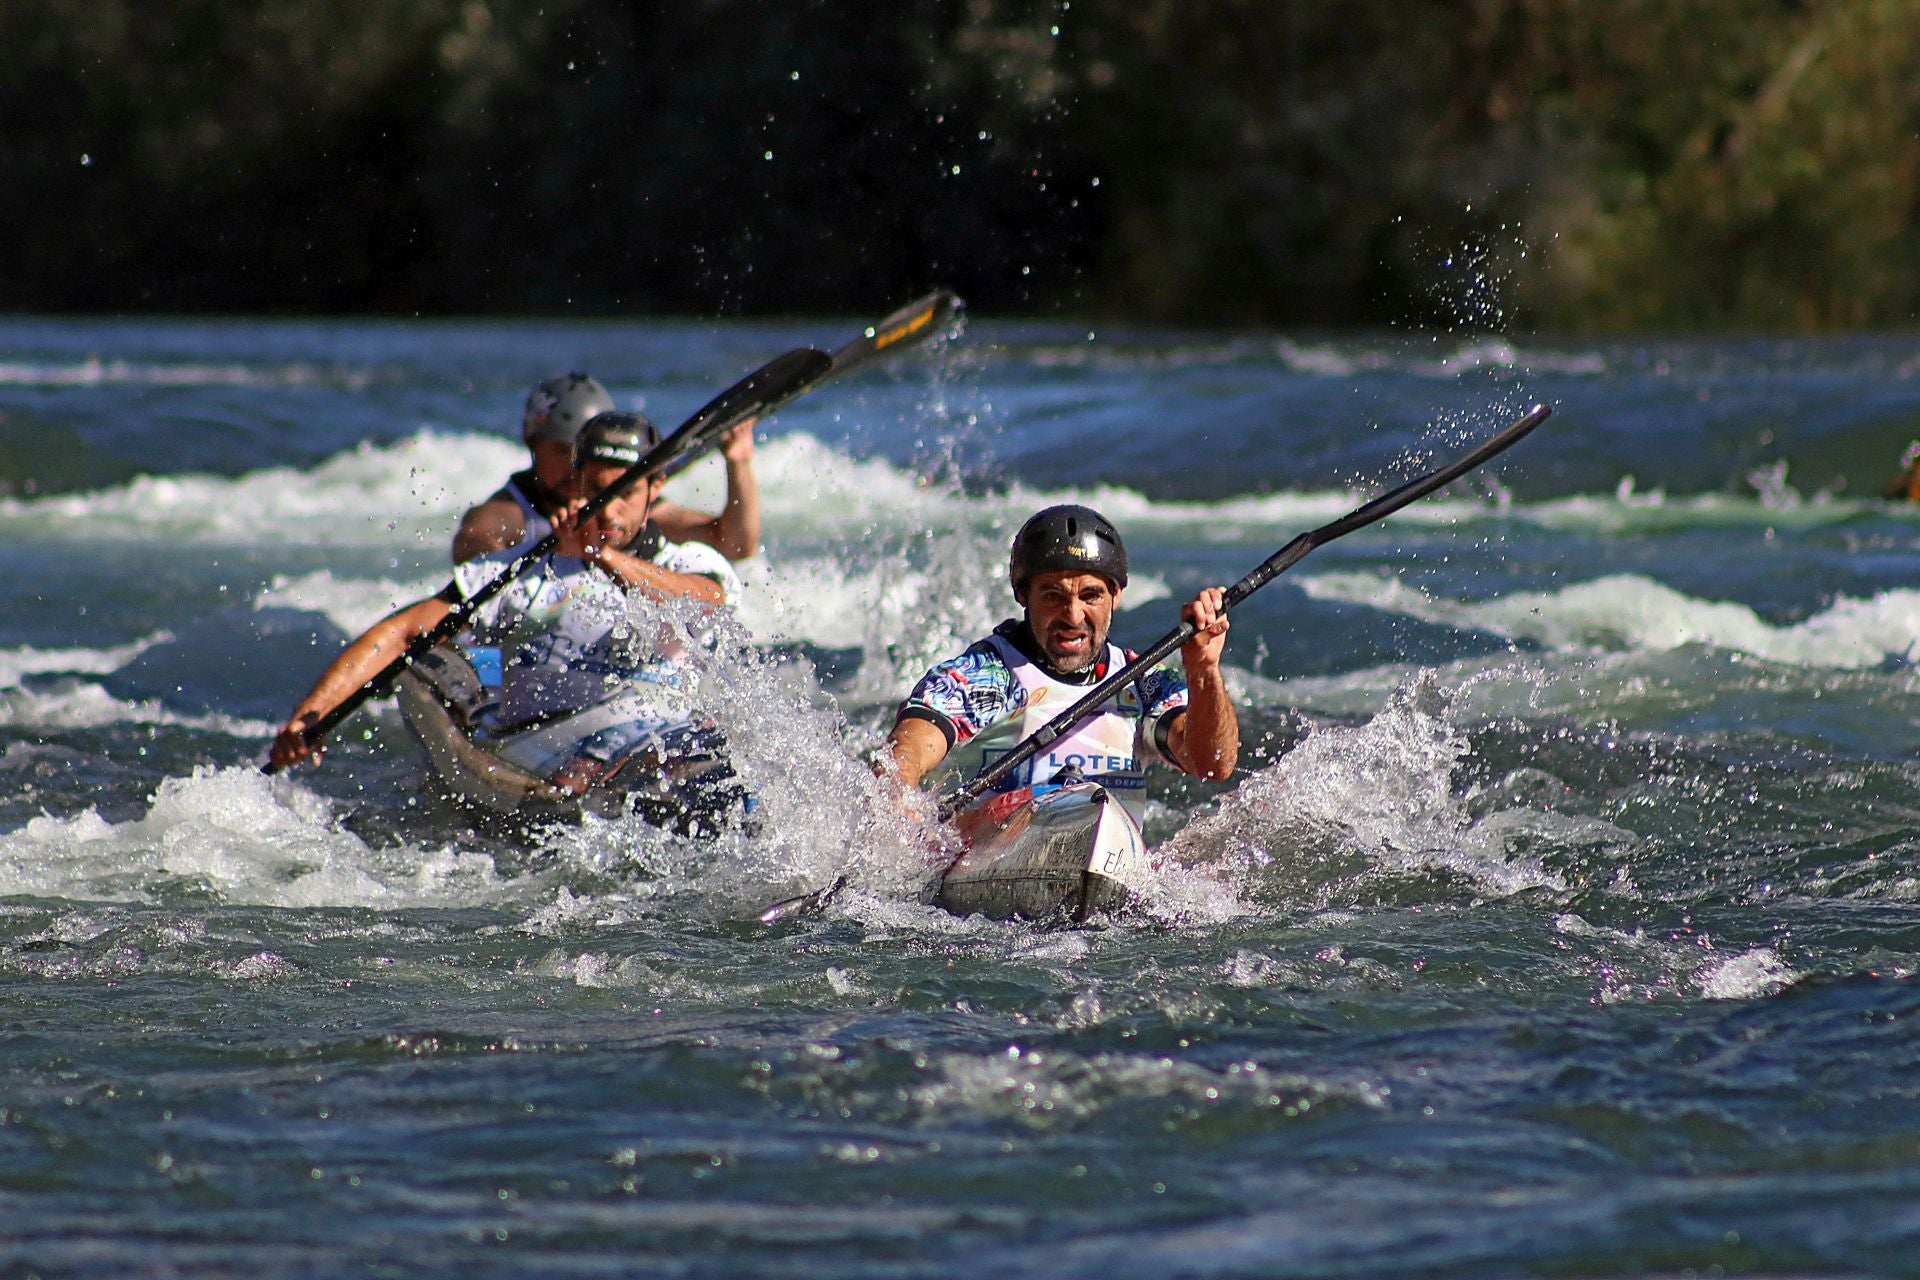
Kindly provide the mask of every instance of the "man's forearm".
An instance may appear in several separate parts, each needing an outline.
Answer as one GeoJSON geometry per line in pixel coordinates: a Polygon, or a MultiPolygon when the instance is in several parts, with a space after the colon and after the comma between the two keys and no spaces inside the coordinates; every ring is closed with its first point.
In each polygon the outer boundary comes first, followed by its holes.
{"type": "Polygon", "coordinates": [[[661,598],[690,597],[712,606],[725,603],[725,592],[718,582],[702,575],[679,573],[627,552],[606,547],[592,558],[625,587],[642,590],[661,598]]]}
{"type": "Polygon", "coordinates": [[[1239,744],[1237,717],[1227,692],[1222,671],[1216,666],[1188,673],[1188,705],[1185,713],[1176,724],[1173,743],[1181,766],[1191,773],[1217,782],[1230,777],[1237,763],[1239,744]]]}
{"type": "Polygon", "coordinates": [[[714,545],[730,560],[738,561],[750,558],[758,552],[761,529],[760,508],[756,478],[750,464],[728,460],[727,466],[727,501],[715,523],[714,545]]]}

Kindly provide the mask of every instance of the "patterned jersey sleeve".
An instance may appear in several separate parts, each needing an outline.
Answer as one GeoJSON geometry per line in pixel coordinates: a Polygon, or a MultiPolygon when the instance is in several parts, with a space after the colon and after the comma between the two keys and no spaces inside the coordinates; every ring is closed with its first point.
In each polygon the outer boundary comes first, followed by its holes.
{"type": "Polygon", "coordinates": [[[950,748],[967,741],[1024,705],[1026,692],[990,644],[976,644],[957,657],[936,665],[922,677],[899,708],[899,716],[929,720],[947,734],[950,748]]]}
{"type": "MultiPolygon", "coordinates": [[[[1185,710],[1189,701],[1188,689],[1182,673],[1169,665],[1163,665],[1153,669],[1138,679],[1136,686],[1140,692],[1143,709],[1141,741],[1146,752],[1163,763],[1179,767],[1171,756],[1167,736],[1174,714],[1185,710]]],[[[1127,658],[1132,659],[1135,655],[1129,650],[1127,658]]]]}

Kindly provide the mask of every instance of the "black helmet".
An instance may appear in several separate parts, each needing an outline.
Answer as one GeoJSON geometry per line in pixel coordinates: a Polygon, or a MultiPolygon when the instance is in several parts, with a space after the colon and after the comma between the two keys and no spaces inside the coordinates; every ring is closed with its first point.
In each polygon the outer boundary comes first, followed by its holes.
{"type": "Polygon", "coordinates": [[[523,437],[528,443],[538,438],[571,443],[585,423],[597,414],[615,409],[615,402],[604,386],[595,379],[583,373],[576,372],[546,380],[530,393],[523,412],[523,437]]]}
{"type": "Polygon", "coordinates": [[[649,419],[637,413],[610,411],[597,414],[582,427],[574,441],[575,466],[581,466],[590,461],[608,462],[631,466],[661,441],[659,431],[649,419]]]}
{"type": "Polygon", "coordinates": [[[1013,538],[1010,563],[1010,579],[1017,598],[1023,593],[1027,583],[1038,573],[1061,570],[1096,574],[1111,580],[1116,590],[1126,587],[1128,570],[1127,555],[1119,535],[1110,522],[1089,507],[1068,504],[1046,508],[1030,518],[1013,538]]]}

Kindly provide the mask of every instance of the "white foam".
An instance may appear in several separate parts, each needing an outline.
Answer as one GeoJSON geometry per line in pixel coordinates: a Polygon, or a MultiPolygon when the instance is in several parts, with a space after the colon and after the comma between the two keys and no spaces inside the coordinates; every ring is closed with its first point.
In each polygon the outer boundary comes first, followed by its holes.
{"type": "Polygon", "coordinates": [[[832,705],[822,705],[815,686],[789,666],[765,660],[750,646],[750,634],[726,617],[691,623],[689,634],[706,642],[691,645],[695,701],[726,735],[740,780],[756,799],[754,834],[729,845],[729,857],[715,859],[704,871],[707,884],[724,884],[730,897],[780,897],[822,886],[844,876],[887,897],[918,899],[932,879],[935,862],[927,850],[938,841],[929,827],[909,817],[895,801],[889,784],[876,777],[861,759],[878,742],[848,725],[832,705]]]}
{"type": "Polygon", "coordinates": [[[1707,968],[1696,976],[1702,995],[1709,999],[1749,999],[1775,994],[1800,977],[1769,948],[1758,948],[1707,968]]]}
{"type": "MultiPolygon", "coordinates": [[[[759,483],[763,523],[771,536],[792,529],[814,536],[864,537],[897,531],[911,512],[911,522],[926,521],[936,525],[984,515],[990,518],[1005,502],[997,499],[969,500],[950,487],[935,485],[922,476],[879,459],[855,459],[804,433],[790,433],[757,447],[754,470],[759,483]]],[[[709,454],[672,481],[668,491],[675,501],[704,510],[718,510],[726,497],[724,463],[717,454],[709,454]]]]}
{"type": "Polygon", "coordinates": [[[403,604],[426,597],[439,589],[451,575],[423,576],[404,581],[390,578],[367,579],[337,576],[329,569],[303,575],[277,575],[252,603],[256,609],[283,608],[321,613],[349,636],[358,636],[362,631],[403,604]]]}
{"type": "Polygon", "coordinates": [[[183,885],[228,902],[291,908],[332,906],[441,907],[495,904],[535,888],[531,882],[503,882],[485,855],[415,848],[376,851],[335,824],[327,804],[288,779],[268,779],[253,768],[201,769],[191,776],[162,782],[144,818],[112,825],[91,810],[65,818],[39,817],[0,838],[0,894],[122,901],[150,901],[177,894],[183,885]]]}
{"type": "Polygon", "coordinates": [[[1464,801],[1452,788],[1452,769],[1468,748],[1464,738],[1450,723],[1436,681],[1422,673],[1393,694],[1386,707],[1365,725],[1316,728],[1274,765],[1251,773],[1209,813],[1198,818],[1158,850],[1158,861],[1210,865],[1220,876],[1260,896],[1319,903],[1338,885],[1382,872],[1419,875],[1441,870],[1459,875],[1484,893],[1506,895],[1535,887],[1565,887],[1532,857],[1511,854],[1500,830],[1476,824],[1464,801]]]}
{"type": "Polygon", "coordinates": [[[190,714],[173,711],[157,700],[132,701],[114,697],[98,684],[78,679],[66,679],[29,690],[25,688],[0,688],[0,726],[34,729],[88,729],[119,725],[174,726],[247,739],[273,736],[279,725],[225,714],[190,714]]]}
{"type": "Polygon", "coordinates": [[[1504,637],[1531,640],[1559,650],[1632,650],[1662,652],[1696,644],[1736,651],[1778,663],[1827,668],[1859,668],[1879,665],[1890,654],[1905,654],[1920,631],[1920,590],[1893,590],[1865,599],[1842,597],[1820,613],[1790,626],[1771,626],[1746,605],[1698,599],[1641,574],[1610,575],[1550,592],[1521,592],[1484,601],[1466,602],[1430,596],[1389,575],[1365,572],[1310,576],[1299,581],[1313,598],[1361,604],[1451,626],[1484,630],[1504,637]]]}
{"type": "MultiPolygon", "coordinates": [[[[521,444],[504,436],[424,429],[384,445],[364,443],[305,469],[276,467],[232,477],[192,474],[145,476],[102,490],[30,498],[0,497],[0,528],[59,538],[164,537],[192,544],[257,544],[265,540],[386,549],[400,545],[439,561],[460,512],[495,489],[526,461],[521,444]]],[[[975,495],[877,458],[858,459],[805,433],[790,433],[760,445],[756,458],[766,539],[771,549],[865,546],[907,530],[937,531],[962,525],[1004,536],[1033,509],[1055,502],[1084,502],[1126,526],[1263,546],[1346,514],[1396,478],[1382,475],[1367,487],[1222,496],[1204,501],[1158,500],[1116,485],[1041,490],[1018,484],[975,495]]],[[[1769,471],[1756,498],[1709,494],[1672,501],[1662,492],[1638,493],[1628,477],[1615,492],[1516,504],[1489,476],[1480,479],[1481,497],[1439,496],[1396,513],[1396,522],[1446,528],[1489,519],[1515,519],[1553,528],[1623,534],[1648,529],[1751,524],[1809,527],[1851,518],[1870,508],[1861,502],[1783,499],[1784,476],[1769,471]]],[[[699,510],[718,510],[725,493],[723,462],[711,453],[671,483],[670,496],[699,510]]],[[[1485,434],[1472,423],[1461,423],[1443,433],[1464,443],[1485,434]]],[[[1454,446],[1434,447],[1435,461],[1454,446]]]]}
{"type": "Polygon", "coordinates": [[[17,523],[45,536],[92,537],[161,533],[171,540],[207,544],[256,544],[267,539],[291,539],[304,544],[392,546],[397,538],[435,544],[449,538],[458,513],[492,490],[524,460],[523,448],[502,438],[422,430],[388,445],[363,444],[306,470],[280,466],[231,478],[200,474],[144,476],[105,490],[30,498],[0,498],[0,530],[17,523]]]}
{"type": "Polygon", "coordinates": [[[117,670],[154,645],[172,640],[172,633],[161,631],[123,645],[97,649],[81,648],[45,650],[30,646],[0,651],[0,690],[18,687],[26,676],[52,672],[82,674],[106,674],[117,670]]]}

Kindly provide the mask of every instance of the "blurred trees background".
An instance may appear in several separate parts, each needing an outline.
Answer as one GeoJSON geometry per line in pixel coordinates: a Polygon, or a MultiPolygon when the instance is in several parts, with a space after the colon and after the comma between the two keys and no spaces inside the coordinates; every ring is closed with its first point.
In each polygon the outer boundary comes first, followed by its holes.
{"type": "Polygon", "coordinates": [[[1920,303],[1920,4],[1912,0],[1084,0],[675,0],[10,0],[0,8],[0,227],[7,241],[0,310],[642,314],[873,311],[934,282],[952,284],[982,310],[1205,324],[1338,325],[1437,320],[1457,327],[1826,329],[1910,324],[1920,303]]]}

